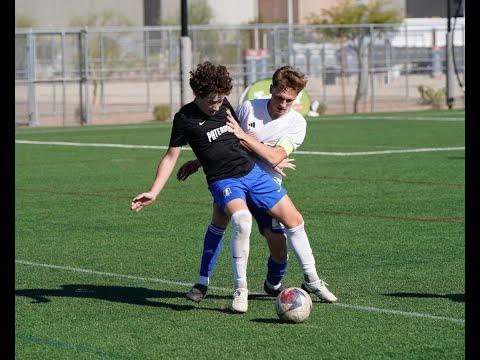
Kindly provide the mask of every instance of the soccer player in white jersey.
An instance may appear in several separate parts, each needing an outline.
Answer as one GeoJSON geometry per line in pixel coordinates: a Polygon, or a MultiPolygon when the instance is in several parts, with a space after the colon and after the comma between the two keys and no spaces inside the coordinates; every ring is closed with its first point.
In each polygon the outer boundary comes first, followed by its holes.
{"type": "MultiPolygon", "coordinates": [[[[245,102],[238,107],[235,113],[240,122],[238,124],[232,116],[228,117],[230,126],[243,145],[252,152],[255,162],[281,186],[283,173],[282,168],[295,168],[288,160],[288,156],[302,144],[306,134],[306,122],[302,115],[292,108],[294,101],[307,82],[304,75],[288,66],[284,66],[274,73],[270,90],[272,95],[270,99],[257,99],[245,102]]],[[[260,232],[267,240],[270,252],[267,264],[267,274],[263,288],[268,295],[276,296],[286,287],[281,282],[288,264],[287,245],[284,227],[266,212],[260,211],[252,204],[248,203],[249,209],[256,220],[260,232]]],[[[198,303],[205,297],[216,260],[221,248],[223,235],[228,224],[228,218],[219,208],[214,202],[212,220],[205,235],[199,275],[194,286],[187,294],[187,298],[198,303]]],[[[338,299],[325,287],[326,283],[318,277],[315,267],[315,260],[307,236],[289,242],[304,273],[304,280],[302,287],[309,292],[317,295],[321,301],[334,302],[338,299]]],[[[191,174],[198,170],[200,164],[197,159],[184,164],[176,174],[179,180],[184,180],[191,174]]]]}

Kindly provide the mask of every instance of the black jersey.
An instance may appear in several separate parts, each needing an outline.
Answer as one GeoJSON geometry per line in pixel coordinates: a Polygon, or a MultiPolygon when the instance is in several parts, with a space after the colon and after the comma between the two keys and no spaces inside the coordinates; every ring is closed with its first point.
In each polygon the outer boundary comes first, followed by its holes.
{"type": "Polygon", "coordinates": [[[237,178],[245,175],[253,168],[254,163],[235,135],[228,131],[228,127],[226,124],[226,108],[230,109],[231,114],[237,120],[234,110],[226,98],[224,100],[222,106],[212,117],[202,112],[195,102],[188,103],[181,108],[174,116],[172,132],[169,145],[172,147],[177,147],[188,144],[191,148],[202,165],[208,184],[221,179],[228,178],[237,178]]]}

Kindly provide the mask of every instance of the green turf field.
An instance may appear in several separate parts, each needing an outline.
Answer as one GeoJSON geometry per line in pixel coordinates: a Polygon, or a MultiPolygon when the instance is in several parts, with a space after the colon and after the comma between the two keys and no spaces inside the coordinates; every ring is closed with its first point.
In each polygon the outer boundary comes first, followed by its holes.
{"type": "MultiPolygon", "coordinates": [[[[197,276],[203,237],[211,216],[211,198],[201,172],[181,183],[172,176],[155,204],[137,214],[128,210],[132,197],[149,189],[170,134],[170,124],[17,129],[15,160],[16,211],[15,286],[16,359],[214,359],[464,359],[464,182],[464,111],[432,111],[401,113],[381,113],[351,116],[327,116],[309,119],[306,140],[295,157],[298,170],[288,172],[284,184],[305,219],[306,228],[317,262],[318,272],[339,299],[337,304],[314,303],[313,315],[306,323],[293,325],[279,323],[274,308],[274,299],[263,295],[263,284],[268,248],[255,227],[252,232],[248,270],[250,289],[249,311],[243,315],[229,314],[232,290],[232,274],[229,253],[229,227],[207,298],[196,306],[184,297],[197,276]]],[[[300,287],[302,275],[292,252],[284,283],[300,287]]],[[[177,165],[193,158],[191,150],[184,150],[177,165]]]]}

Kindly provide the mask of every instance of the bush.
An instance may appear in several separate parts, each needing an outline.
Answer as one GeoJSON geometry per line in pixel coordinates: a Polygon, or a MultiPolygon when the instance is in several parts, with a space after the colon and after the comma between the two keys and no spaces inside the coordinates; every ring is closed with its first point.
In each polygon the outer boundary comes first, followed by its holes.
{"type": "Polygon", "coordinates": [[[421,98],[420,103],[424,105],[429,105],[435,108],[441,108],[445,103],[446,96],[446,92],[445,88],[440,88],[442,89],[436,90],[429,86],[420,85],[417,89],[418,89],[421,98]]]}
{"type": "Polygon", "coordinates": [[[156,105],[153,110],[154,119],[157,121],[165,121],[170,120],[171,112],[170,113],[170,108],[168,105],[160,104],[161,105],[156,105]]]}
{"type": "Polygon", "coordinates": [[[320,102],[316,111],[321,115],[325,113],[327,109],[327,104],[322,102],[320,102]]]}
{"type": "Polygon", "coordinates": [[[321,115],[325,113],[327,108],[327,104],[322,102],[317,101],[319,100],[313,100],[310,106],[310,110],[308,114],[308,116],[317,116],[321,115]]]}

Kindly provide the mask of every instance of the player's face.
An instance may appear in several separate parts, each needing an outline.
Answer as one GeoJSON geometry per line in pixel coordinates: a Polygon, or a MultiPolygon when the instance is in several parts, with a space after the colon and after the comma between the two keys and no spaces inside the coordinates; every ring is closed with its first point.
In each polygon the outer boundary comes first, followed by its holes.
{"type": "Polygon", "coordinates": [[[270,115],[273,119],[280,117],[288,112],[293,104],[294,101],[297,96],[297,91],[292,88],[287,87],[280,89],[281,88],[271,86],[270,90],[271,94],[271,98],[269,103],[268,108],[270,115]]]}
{"type": "Polygon", "coordinates": [[[196,97],[195,101],[198,106],[202,112],[210,116],[213,116],[220,108],[226,96],[223,94],[210,94],[203,98],[197,97],[196,97]]]}

